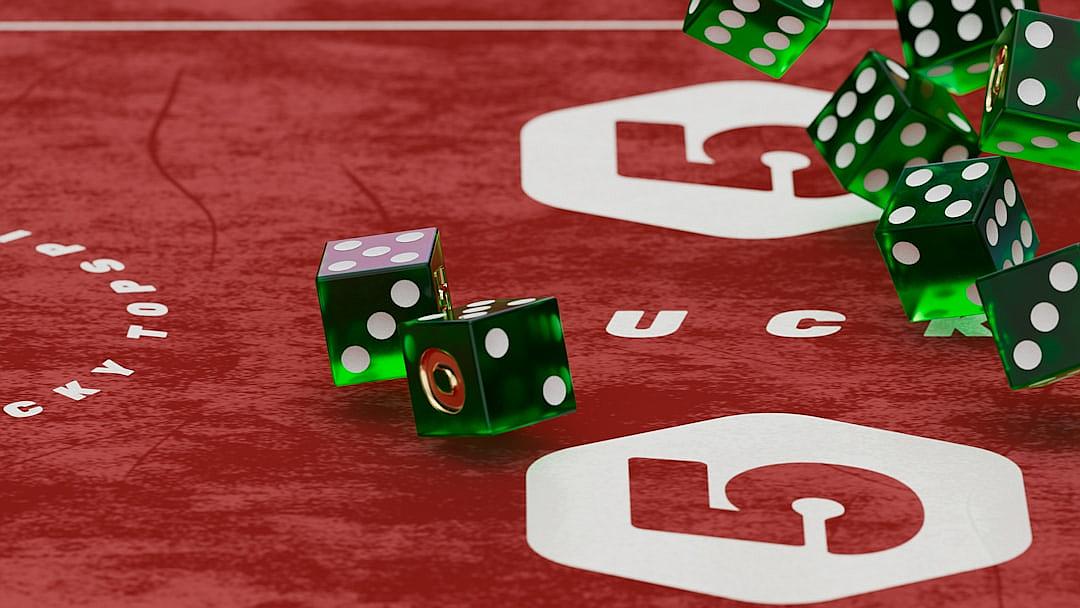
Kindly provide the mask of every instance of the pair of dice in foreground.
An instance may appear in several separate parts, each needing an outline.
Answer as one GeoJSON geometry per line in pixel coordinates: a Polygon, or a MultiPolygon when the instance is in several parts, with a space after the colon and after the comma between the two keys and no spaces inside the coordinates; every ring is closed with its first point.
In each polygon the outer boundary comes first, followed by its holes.
{"type": "Polygon", "coordinates": [[[1011,388],[1042,386],[1080,370],[1080,289],[1076,288],[1077,269],[1080,265],[1080,246],[1073,246],[1034,260],[1040,242],[1006,159],[997,156],[907,168],[903,173],[874,235],[907,315],[913,321],[976,315],[986,311],[1011,388]]]}
{"type": "Polygon", "coordinates": [[[574,411],[576,406],[557,302],[554,298],[527,298],[478,301],[456,309],[452,305],[438,229],[424,229],[328,242],[325,247],[316,281],[333,380],[338,386],[407,377],[417,431],[421,435],[493,435],[574,411]]]}

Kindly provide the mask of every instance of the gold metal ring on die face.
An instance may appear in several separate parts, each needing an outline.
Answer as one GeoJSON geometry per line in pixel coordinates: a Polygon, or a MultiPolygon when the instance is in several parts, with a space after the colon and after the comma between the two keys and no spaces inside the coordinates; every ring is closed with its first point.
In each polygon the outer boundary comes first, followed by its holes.
{"type": "Polygon", "coordinates": [[[440,349],[434,348],[429,348],[420,357],[420,380],[425,395],[430,405],[438,411],[451,415],[459,413],[463,409],[465,402],[465,387],[462,381],[462,375],[459,365],[452,355],[440,349]]]}
{"type": "Polygon", "coordinates": [[[1007,69],[1008,52],[1008,45],[1002,46],[994,60],[994,64],[991,72],[985,100],[985,108],[987,112],[993,111],[994,105],[994,101],[997,97],[1001,93],[1005,83],[1005,77],[1007,69]]]}

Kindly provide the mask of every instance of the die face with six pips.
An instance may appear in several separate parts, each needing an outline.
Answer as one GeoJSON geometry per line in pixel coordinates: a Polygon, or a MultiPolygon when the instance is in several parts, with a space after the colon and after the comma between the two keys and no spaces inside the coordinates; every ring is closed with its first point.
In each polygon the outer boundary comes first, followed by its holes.
{"type": "Polygon", "coordinates": [[[333,241],[326,243],[316,280],[317,289],[333,379],[337,386],[404,377],[399,325],[404,321],[450,308],[451,304],[439,234],[435,227],[333,241]]]}
{"type": "Polygon", "coordinates": [[[574,411],[576,405],[557,302],[554,298],[522,298],[480,301],[442,313],[419,318],[403,325],[403,350],[417,432],[421,435],[491,435],[501,433],[574,411]]]}
{"type": "Polygon", "coordinates": [[[1080,287],[1077,282],[1080,271],[1080,243],[979,279],[978,290],[986,305],[986,313],[1009,384],[1014,389],[1043,386],[1080,371],[1080,287]]]}
{"type": "Polygon", "coordinates": [[[997,270],[1014,266],[1034,257],[1039,241],[1007,162],[998,156],[915,167],[905,170],[875,233],[875,237],[908,318],[913,321],[974,315],[982,312],[982,303],[975,285],[976,279],[997,270]]]}
{"type": "Polygon", "coordinates": [[[832,0],[691,0],[684,21],[683,29],[686,34],[733,57],[774,78],[780,78],[806,50],[818,35],[826,28],[832,8],[832,0]]]}
{"type": "Polygon", "coordinates": [[[898,177],[905,167],[933,162],[963,160],[977,155],[977,135],[948,91],[928,80],[911,73],[897,62],[871,50],[860,62],[808,128],[808,133],[839,182],[853,193],[883,208],[888,204],[889,196],[898,177]]]}
{"type": "Polygon", "coordinates": [[[1080,21],[1025,10],[1021,10],[998,39],[992,51],[992,70],[985,100],[985,108],[980,145],[984,151],[1080,171],[1080,51],[1080,21]]]}

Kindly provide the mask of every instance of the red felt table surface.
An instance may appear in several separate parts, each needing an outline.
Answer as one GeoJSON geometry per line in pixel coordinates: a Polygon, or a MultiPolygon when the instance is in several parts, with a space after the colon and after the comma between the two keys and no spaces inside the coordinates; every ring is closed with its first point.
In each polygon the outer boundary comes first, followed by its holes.
{"type": "MultiPolygon", "coordinates": [[[[526,121],[553,110],[702,83],[766,78],[675,31],[415,32],[0,33],[0,231],[30,229],[32,236],[0,246],[0,402],[32,400],[46,408],[37,417],[0,419],[0,603],[7,606],[686,605],[734,605],[738,602],[558,565],[530,550],[525,538],[525,471],[536,459],[562,448],[739,413],[782,412],[806,414],[983,448],[1009,457],[1023,472],[1034,542],[1022,556],[998,566],[837,600],[835,606],[1075,606],[1080,599],[1080,534],[1075,507],[1080,490],[1080,381],[1065,381],[1042,390],[1010,392],[991,339],[926,339],[923,326],[907,323],[872,237],[873,223],[777,240],[722,239],[570,212],[539,204],[522,192],[519,133],[526,121]],[[576,414],[484,440],[416,438],[404,380],[335,389],[330,379],[313,279],[326,240],[438,225],[455,301],[535,295],[558,296],[578,403],[576,414]],[[847,316],[842,331],[823,339],[787,340],[764,331],[773,314],[796,309],[831,309],[847,316]],[[688,310],[682,329],[664,338],[631,341],[604,332],[616,310],[688,310]],[[122,260],[125,271],[99,275],[80,271],[79,262],[96,258],[122,260]],[[51,390],[73,379],[101,392],[73,402],[51,390]],[[154,293],[115,295],[108,283],[119,278],[155,285],[154,293]],[[34,251],[43,242],[85,245],[83,253],[51,258],[34,251]],[[124,309],[138,301],[163,303],[168,315],[138,319],[124,309]],[[128,377],[90,374],[106,358],[136,371],[128,377]],[[165,339],[124,337],[132,323],[169,333],[165,339]]],[[[194,2],[25,3],[0,7],[1,19],[679,19],[680,2],[447,3],[428,0],[414,3],[194,2]]],[[[1074,196],[1080,177],[1069,171],[1015,161],[1011,165],[1046,252],[1080,240],[1074,196]]],[[[830,30],[796,66],[783,83],[823,90],[834,89],[869,46],[900,58],[895,30],[830,30]]],[[[846,2],[836,8],[839,19],[889,19],[888,2],[846,2]]],[[[712,150],[719,166],[759,152],[731,145],[712,150]]],[[[1072,3],[1045,1],[1045,9],[1078,18],[1072,3]]],[[[981,96],[960,100],[969,117],[978,117],[981,96]]],[[[664,162],[640,145],[639,167],[664,162]]],[[[817,195],[839,193],[821,173],[817,195]]]]}

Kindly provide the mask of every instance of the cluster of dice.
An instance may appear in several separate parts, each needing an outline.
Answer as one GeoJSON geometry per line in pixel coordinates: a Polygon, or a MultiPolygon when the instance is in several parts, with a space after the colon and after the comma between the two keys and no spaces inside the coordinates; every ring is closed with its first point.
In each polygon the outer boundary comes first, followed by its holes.
{"type": "Polygon", "coordinates": [[[557,302],[554,298],[526,298],[477,301],[456,309],[452,305],[439,232],[435,227],[328,242],[321,260],[316,283],[333,380],[339,386],[407,377],[417,432],[421,435],[490,435],[500,433],[574,411],[576,406],[557,302]]]}
{"type": "MultiPolygon", "coordinates": [[[[1080,371],[1080,243],[1036,258],[1039,241],[1006,159],[999,156],[978,157],[981,151],[1074,170],[1080,169],[1080,21],[1037,12],[1038,0],[894,0],[906,66],[872,50],[865,55],[807,130],[839,182],[849,191],[885,209],[875,235],[906,314],[913,321],[986,314],[1012,389],[1042,386],[1080,371]],[[981,135],[971,125],[951,94],[968,94],[982,87],[987,87],[981,135]]],[[[775,78],[782,76],[827,26],[832,0],[691,0],[683,31],[775,78]]]]}

